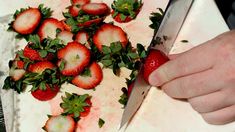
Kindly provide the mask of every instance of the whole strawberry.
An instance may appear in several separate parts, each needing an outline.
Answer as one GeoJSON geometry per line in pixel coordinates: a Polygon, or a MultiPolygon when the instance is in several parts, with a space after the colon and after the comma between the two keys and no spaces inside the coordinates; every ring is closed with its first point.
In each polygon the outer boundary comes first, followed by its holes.
{"type": "Polygon", "coordinates": [[[148,56],[146,57],[145,62],[143,68],[144,68],[143,72],[143,76],[145,80],[145,81],[149,83],[148,79],[150,74],[159,67],[163,64],[169,60],[167,56],[165,54],[158,50],[151,49],[149,52],[148,56]]]}

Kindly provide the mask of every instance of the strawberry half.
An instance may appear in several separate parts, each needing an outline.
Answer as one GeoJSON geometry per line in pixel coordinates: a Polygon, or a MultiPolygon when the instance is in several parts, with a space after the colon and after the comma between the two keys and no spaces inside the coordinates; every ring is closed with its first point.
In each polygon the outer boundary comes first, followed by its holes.
{"type": "Polygon", "coordinates": [[[49,19],[45,19],[42,23],[40,27],[39,26],[38,34],[41,40],[45,39],[43,38],[47,38],[49,37],[53,39],[56,38],[56,31],[57,29],[61,30],[65,29],[63,28],[63,24],[61,22],[54,18],[47,18],[49,19]]]}
{"type": "Polygon", "coordinates": [[[74,5],[83,5],[91,2],[89,1],[91,0],[71,0],[71,4],[74,5]]]}
{"type": "Polygon", "coordinates": [[[37,99],[41,101],[45,101],[50,100],[56,96],[59,91],[60,88],[56,85],[55,85],[52,87],[49,86],[51,85],[46,84],[46,89],[43,89],[39,87],[39,88],[33,91],[31,91],[32,96],[37,99]]]}
{"type": "Polygon", "coordinates": [[[100,17],[102,18],[98,18],[90,20],[80,23],[78,23],[78,26],[81,27],[88,27],[92,25],[93,24],[97,24],[101,23],[104,19],[104,17],[100,17]]]}
{"type": "Polygon", "coordinates": [[[55,68],[54,64],[48,61],[40,61],[42,62],[37,62],[33,64],[30,65],[28,69],[28,71],[36,73],[41,73],[45,70],[47,69],[51,69],[55,68]]]}
{"type": "Polygon", "coordinates": [[[128,39],[126,34],[120,27],[110,24],[103,24],[96,32],[93,37],[93,41],[96,47],[101,51],[102,51],[102,45],[110,46],[111,43],[120,41],[121,42],[123,47],[127,47],[126,46],[128,42],[128,39]]]}
{"type": "Polygon", "coordinates": [[[149,75],[155,70],[163,64],[169,60],[167,56],[165,54],[158,50],[152,50],[154,49],[150,50],[148,55],[143,66],[143,76],[146,82],[150,82],[148,81],[149,79],[149,75]]]}
{"type": "Polygon", "coordinates": [[[81,7],[84,12],[91,15],[105,15],[109,14],[110,10],[108,6],[106,5],[108,4],[102,3],[87,3],[89,4],[85,4],[81,7]]]}
{"type": "Polygon", "coordinates": [[[33,61],[37,61],[52,60],[54,57],[55,56],[51,53],[49,53],[46,57],[42,58],[37,50],[35,50],[31,48],[30,47],[31,44],[29,44],[24,48],[23,53],[23,55],[33,61]]]}
{"type": "Polygon", "coordinates": [[[88,33],[84,31],[81,31],[77,33],[75,37],[75,41],[82,44],[87,45],[90,43],[88,41],[89,37],[88,33]]]}
{"type": "Polygon", "coordinates": [[[69,13],[72,14],[70,15],[74,17],[78,16],[79,12],[81,9],[79,5],[73,5],[69,6],[69,13]]]}
{"type": "Polygon", "coordinates": [[[90,89],[94,88],[102,81],[103,77],[103,75],[101,67],[95,62],[93,62],[89,67],[88,69],[84,69],[86,70],[81,74],[75,77],[74,78],[72,81],[73,84],[81,88],[86,89],[90,89]]]}
{"type": "Polygon", "coordinates": [[[63,30],[65,31],[63,31],[58,34],[57,33],[57,38],[58,38],[63,41],[61,42],[66,45],[68,42],[72,42],[73,40],[73,34],[71,32],[67,31],[63,30]]]}
{"type": "Polygon", "coordinates": [[[74,41],[69,43],[63,48],[59,50],[57,54],[59,60],[60,58],[61,60],[58,64],[61,68],[61,66],[64,62],[64,66],[61,72],[64,75],[68,75],[68,76],[80,74],[79,73],[84,70],[84,68],[88,65],[90,61],[90,57],[91,55],[90,50],[83,45],[74,41]]]}
{"type": "Polygon", "coordinates": [[[40,22],[42,15],[41,17],[41,13],[38,8],[30,8],[26,10],[17,15],[15,21],[13,23],[13,29],[17,32],[21,34],[25,34],[24,35],[33,33],[35,29],[36,29],[40,22]]]}
{"type": "Polygon", "coordinates": [[[76,123],[75,122],[73,118],[69,116],[57,115],[58,116],[53,116],[49,117],[49,118],[46,122],[45,126],[43,128],[46,130],[44,131],[51,132],[74,132],[76,123]]]}

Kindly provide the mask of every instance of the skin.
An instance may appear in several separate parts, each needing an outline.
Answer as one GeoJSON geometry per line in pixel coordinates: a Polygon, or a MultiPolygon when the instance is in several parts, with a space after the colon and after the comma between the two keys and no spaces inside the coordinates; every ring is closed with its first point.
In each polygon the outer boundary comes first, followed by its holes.
{"type": "Polygon", "coordinates": [[[235,30],[233,30],[222,34],[213,39],[208,41],[204,43],[199,46],[195,47],[188,51],[178,54],[169,56],[170,60],[169,61],[150,74],[149,79],[150,84],[154,86],[160,86],[166,94],[173,98],[182,99],[187,99],[195,111],[199,112],[203,118],[207,123],[211,124],[220,125],[228,123],[235,121],[235,30]]]}

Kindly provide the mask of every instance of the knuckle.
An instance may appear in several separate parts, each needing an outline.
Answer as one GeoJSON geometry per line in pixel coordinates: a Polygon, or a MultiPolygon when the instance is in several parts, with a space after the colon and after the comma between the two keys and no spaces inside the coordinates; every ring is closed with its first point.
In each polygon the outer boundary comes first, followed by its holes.
{"type": "Polygon", "coordinates": [[[179,86],[178,87],[180,95],[184,98],[189,98],[191,95],[191,91],[188,85],[187,86],[188,82],[189,81],[185,80],[183,81],[179,81],[179,86]]]}
{"type": "Polygon", "coordinates": [[[193,98],[189,100],[189,102],[194,110],[200,113],[202,113],[207,111],[207,107],[209,106],[209,102],[208,101],[204,99],[199,97],[200,98],[194,98],[196,99],[193,98]]]}

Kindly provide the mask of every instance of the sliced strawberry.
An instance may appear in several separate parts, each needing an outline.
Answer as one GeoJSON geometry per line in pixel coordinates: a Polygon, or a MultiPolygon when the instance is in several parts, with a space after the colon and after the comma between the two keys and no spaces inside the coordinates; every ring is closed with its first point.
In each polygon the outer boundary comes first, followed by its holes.
{"type": "Polygon", "coordinates": [[[79,43],[83,44],[87,46],[89,45],[88,38],[89,40],[89,37],[88,33],[84,31],[81,31],[77,33],[75,37],[75,41],[79,43]]]}
{"type": "Polygon", "coordinates": [[[29,34],[33,33],[35,29],[36,29],[40,22],[41,18],[41,13],[38,8],[30,8],[26,10],[17,15],[15,21],[13,23],[13,29],[17,32],[21,34],[29,34]]]}
{"type": "Polygon", "coordinates": [[[39,61],[48,60],[52,60],[54,57],[55,56],[51,53],[49,53],[46,57],[42,58],[37,50],[35,50],[31,48],[30,49],[30,44],[29,44],[24,48],[23,53],[23,55],[33,61],[39,61]]]}
{"type": "Polygon", "coordinates": [[[145,58],[145,62],[143,68],[144,69],[143,72],[143,76],[146,82],[150,82],[147,80],[149,79],[149,75],[155,70],[163,64],[169,60],[167,56],[165,54],[158,50],[153,50],[154,49],[150,50],[150,51],[146,59],[145,58]]]}
{"type": "Polygon", "coordinates": [[[65,31],[60,32],[57,36],[58,39],[59,37],[60,41],[61,39],[63,44],[67,44],[68,42],[72,42],[73,40],[73,34],[71,32],[67,31],[63,30],[65,31]]]}
{"type": "Polygon", "coordinates": [[[81,9],[79,5],[73,5],[69,6],[69,13],[72,14],[70,15],[74,17],[78,16],[79,12],[81,9]]]}
{"type": "Polygon", "coordinates": [[[49,19],[45,19],[42,23],[40,27],[39,26],[38,35],[39,35],[41,40],[45,39],[43,38],[47,38],[49,37],[53,39],[56,38],[56,30],[58,29],[63,30],[63,24],[61,22],[54,18],[47,18],[49,19]]]}
{"type": "Polygon", "coordinates": [[[83,23],[78,23],[78,26],[83,27],[88,27],[92,25],[93,24],[97,24],[101,23],[104,19],[104,17],[100,17],[102,18],[98,18],[91,20],[87,21],[83,23]]]}
{"type": "Polygon", "coordinates": [[[67,24],[66,25],[66,21],[65,23],[66,19],[59,21],[62,23],[63,27],[66,31],[71,31],[71,27],[67,24]]]}
{"type": "Polygon", "coordinates": [[[123,47],[125,47],[127,45],[128,41],[128,39],[125,32],[119,27],[111,24],[103,24],[96,32],[93,37],[93,41],[97,48],[101,51],[102,51],[102,45],[110,46],[111,43],[120,41],[121,42],[123,47]]]}
{"type": "Polygon", "coordinates": [[[23,69],[15,69],[12,67],[9,72],[9,76],[11,76],[11,77],[14,81],[18,81],[19,80],[25,75],[26,71],[23,69]]]}
{"type": "Polygon", "coordinates": [[[91,15],[108,15],[110,11],[109,6],[108,8],[107,4],[103,3],[89,3],[87,4],[86,4],[81,7],[84,12],[91,15]]]}
{"type": "MultiPolygon", "coordinates": [[[[61,72],[64,75],[68,75],[68,76],[72,75],[76,75],[83,71],[85,67],[89,64],[90,60],[90,56],[91,56],[90,50],[83,45],[74,41],[69,43],[63,48],[59,50],[57,54],[59,60],[60,59],[65,63],[64,68],[61,72]]],[[[63,63],[61,62],[58,64],[60,65],[63,63]]]]}
{"type": "Polygon", "coordinates": [[[94,88],[102,81],[103,77],[102,69],[100,67],[96,62],[93,62],[89,67],[88,69],[87,69],[81,74],[75,77],[74,78],[72,81],[73,84],[81,88],[86,89],[90,89],[94,88]]]}
{"type": "Polygon", "coordinates": [[[83,5],[91,2],[89,1],[91,0],[71,0],[71,4],[74,5],[83,5]]]}
{"type": "Polygon", "coordinates": [[[45,126],[43,128],[46,130],[44,131],[51,132],[74,132],[76,123],[75,122],[73,118],[69,116],[58,115],[56,116],[51,116],[46,122],[45,126]]]}
{"type": "Polygon", "coordinates": [[[42,73],[44,70],[49,69],[53,69],[55,67],[54,64],[48,61],[40,61],[42,62],[37,62],[33,64],[30,65],[28,69],[30,72],[38,73],[42,73]]]}
{"type": "Polygon", "coordinates": [[[51,99],[55,97],[59,91],[60,88],[56,85],[54,85],[52,89],[50,86],[51,85],[46,84],[46,89],[43,89],[39,87],[39,88],[34,91],[31,91],[32,96],[37,99],[41,101],[46,101],[51,99]]]}
{"type": "Polygon", "coordinates": [[[90,106],[85,106],[84,109],[84,111],[80,113],[80,117],[86,117],[90,112],[90,108],[91,110],[92,103],[90,98],[86,99],[85,102],[90,106]]]}

